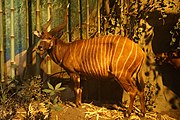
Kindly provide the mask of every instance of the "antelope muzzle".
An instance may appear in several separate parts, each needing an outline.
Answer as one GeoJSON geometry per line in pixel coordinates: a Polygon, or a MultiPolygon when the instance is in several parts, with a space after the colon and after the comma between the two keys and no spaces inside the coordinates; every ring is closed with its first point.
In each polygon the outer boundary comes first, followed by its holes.
{"type": "Polygon", "coordinates": [[[41,40],[43,41],[40,41],[37,47],[37,52],[41,57],[45,55],[47,52],[47,51],[50,47],[49,43],[47,41],[41,40]]]}

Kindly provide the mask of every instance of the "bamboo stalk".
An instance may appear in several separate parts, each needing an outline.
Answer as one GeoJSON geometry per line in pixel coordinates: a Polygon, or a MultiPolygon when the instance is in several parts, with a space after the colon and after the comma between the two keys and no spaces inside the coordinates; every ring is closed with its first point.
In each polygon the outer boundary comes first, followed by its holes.
{"type": "MultiPolygon", "coordinates": [[[[29,49],[32,48],[33,43],[32,38],[32,14],[31,16],[32,9],[32,5],[31,0],[26,0],[26,46],[27,50],[26,61],[27,64],[25,65],[28,67],[31,65],[33,60],[32,59],[32,51],[29,49]]],[[[25,74],[27,75],[29,73],[26,72],[25,74]]]]}
{"type": "MultiPolygon", "coordinates": [[[[27,0],[28,4],[27,2],[28,6],[27,12],[28,10],[27,15],[28,13],[28,21],[29,25],[28,29],[29,27],[29,33],[28,31],[29,35],[28,34],[29,38],[29,47],[32,47],[33,46],[32,33],[32,13],[31,15],[32,11],[32,1],[31,0],[27,0]]],[[[32,56],[32,55],[31,54],[31,56],[32,56]]],[[[31,59],[30,60],[31,62],[31,59]]]]}
{"type": "Polygon", "coordinates": [[[10,53],[11,67],[11,78],[14,79],[15,77],[15,66],[14,68],[15,62],[15,42],[14,27],[14,0],[11,0],[11,5],[10,12],[11,10],[10,22],[11,28],[10,26],[11,30],[10,36],[11,40],[10,44],[11,43],[10,49],[10,53]]]}
{"type": "Polygon", "coordinates": [[[90,26],[89,19],[89,0],[86,0],[86,11],[87,15],[86,26],[86,39],[89,39],[89,24],[90,26]]]}
{"type": "Polygon", "coordinates": [[[100,35],[100,4],[101,4],[100,0],[96,1],[98,2],[97,4],[97,8],[98,20],[98,24],[97,22],[98,28],[98,38],[100,35]]]}
{"type": "Polygon", "coordinates": [[[68,9],[67,14],[67,39],[70,43],[71,41],[71,32],[70,34],[71,29],[70,18],[70,8],[71,0],[67,0],[67,6],[68,4],[67,9],[68,9]]]}
{"type": "MultiPolygon", "coordinates": [[[[110,0],[102,0],[102,18],[103,16],[102,23],[102,27],[103,35],[105,33],[104,29],[105,23],[104,17],[105,15],[105,11],[104,13],[105,9],[105,2],[110,0]]],[[[109,15],[108,13],[107,15],[109,15]]]]}
{"type": "Polygon", "coordinates": [[[37,0],[36,3],[36,30],[40,31],[40,0],[37,0]]]}
{"type": "Polygon", "coordinates": [[[79,36],[82,41],[82,1],[80,0],[78,0],[78,7],[79,21],[79,35],[81,36],[79,36]]]}
{"type": "Polygon", "coordinates": [[[28,10],[29,12],[28,4],[28,0],[26,0],[26,47],[28,50],[29,46],[29,19],[28,10]]]}
{"type": "Polygon", "coordinates": [[[2,0],[0,0],[0,66],[1,78],[0,78],[2,83],[3,81],[4,83],[4,52],[3,47],[4,43],[3,34],[3,15],[2,4],[2,0]]]}
{"type": "MultiPolygon", "coordinates": [[[[40,0],[37,0],[36,3],[36,30],[39,31],[40,31],[40,0]]],[[[40,64],[40,59],[39,55],[36,54],[36,75],[39,76],[40,76],[40,66],[39,68],[40,64]]]]}
{"type": "MultiPolygon", "coordinates": [[[[48,20],[49,20],[51,16],[51,12],[50,12],[52,8],[52,4],[51,0],[48,0],[48,20]]],[[[48,30],[49,32],[51,29],[51,25],[49,25],[48,30]]]]}
{"type": "MultiPolygon", "coordinates": [[[[52,72],[51,67],[51,60],[49,55],[47,55],[47,74],[51,74],[52,73],[51,70],[52,72]]],[[[51,17],[51,12],[50,12],[52,8],[52,4],[51,0],[48,0],[48,21],[51,17]]],[[[51,25],[49,25],[48,30],[49,32],[51,29],[51,25]]]]}

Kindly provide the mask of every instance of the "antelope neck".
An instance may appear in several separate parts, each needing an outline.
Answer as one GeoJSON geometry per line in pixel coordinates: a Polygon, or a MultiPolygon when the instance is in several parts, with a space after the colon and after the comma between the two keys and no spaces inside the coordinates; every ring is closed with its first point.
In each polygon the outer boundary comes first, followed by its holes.
{"type": "Polygon", "coordinates": [[[57,43],[52,47],[52,48],[48,50],[48,53],[52,59],[56,64],[61,65],[62,61],[62,60],[64,57],[67,47],[66,48],[67,44],[68,43],[63,43],[62,41],[57,43]]]}

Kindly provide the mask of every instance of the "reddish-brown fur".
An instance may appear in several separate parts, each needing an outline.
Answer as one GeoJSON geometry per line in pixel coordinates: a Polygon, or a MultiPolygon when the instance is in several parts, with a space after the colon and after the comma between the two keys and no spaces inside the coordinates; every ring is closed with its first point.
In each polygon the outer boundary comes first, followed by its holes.
{"type": "Polygon", "coordinates": [[[142,112],[145,113],[144,94],[144,83],[141,74],[141,67],[145,60],[145,54],[139,46],[132,41],[126,37],[118,36],[120,35],[110,36],[104,36],[90,39],[86,40],[78,40],[71,43],[65,43],[61,41],[56,38],[55,33],[44,31],[44,34],[40,34],[37,30],[34,34],[41,38],[38,45],[38,53],[41,55],[48,53],[55,63],[59,65],[64,68],[73,80],[75,84],[74,88],[76,97],[76,101],[75,102],[77,106],[81,105],[82,90],[80,86],[80,75],[89,76],[97,78],[106,78],[104,79],[112,78],[116,79],[118,83],[122,86],[124,90],[128,92],[130,96],[130,102],[128,111],[129,115],[132,111],[134,100],[136,95],[138,94],[140,98],[141,108],[142,106],[142,112]],[[133,73],[139,73],[139,79],[137,80],[132,79],[133,73]]]}
{"type": "Polygon", "coordinates": [[[122,87],[130,94],[130,98],[129,113],[131,113],[135,96],[138,94],[140,95],[142,108],[142,112],[144,112],[144,92],[143,94],[144,85],[143,80],[135,81],[132,79],[133,73],[139,70],[145,58],[145,54],[144,53],[139,46],[127,38],[119,36],[105,36],[101,37],[87,40],[81,40],[75,41],[71,43],[64,43],[53,38],[51,39],[42,39],[39,43],[38,47],[40,52],[38,53],[43,54],[46,50],[50,56],[55,62],[66,70],[75,83],[76,103],[78,107],[81,103],[81,97],[82,91],[80,85],[80,75],[99,77],[108,79],[114,77],[122,87]],[[137,88],[136,84],[140,84],[137,88]]]}

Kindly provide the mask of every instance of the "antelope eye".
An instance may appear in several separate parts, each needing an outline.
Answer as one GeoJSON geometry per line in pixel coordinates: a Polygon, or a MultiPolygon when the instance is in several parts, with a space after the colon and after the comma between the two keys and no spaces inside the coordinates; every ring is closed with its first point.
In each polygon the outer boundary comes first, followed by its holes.
{"type": "Polygon", "coordinates": [[[48,40],[51,40],[53,38],[51,37],[47,37],[48,40]]]}
{"type": "Polygon", "coordinates": [[[43,48],[40,44],[38,47],[39,50],[43,49],[43,48]]]}

